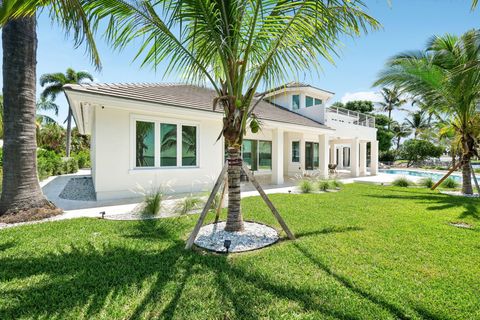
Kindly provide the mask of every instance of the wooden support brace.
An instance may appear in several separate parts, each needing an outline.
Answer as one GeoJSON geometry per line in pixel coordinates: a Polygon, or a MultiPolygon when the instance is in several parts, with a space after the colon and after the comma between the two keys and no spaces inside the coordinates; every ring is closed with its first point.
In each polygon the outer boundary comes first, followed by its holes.
{"type": "Polygon", "coordinates": [[[242,168],[248,177],[251,182],[255,187],[264,201],[270,209],[272,212],[274,216],[288,236],[290,240],[295,240],[295,238],[293,234],[289,229],[285,222],[273,204],[267,196],[262,188],[248,167],[244,164],[243,163],[242,168]]]}
{"type": "Polygon", "coordinates": [[[226,176],[228,167],[226,162],[219,176],[207,201],[193,230],[187,241],[185,249],[189,249],[192,247],[196,237],[202,225],[207,214],[210,209],[215,196],[217,193],[222,183],[226,176]]]}
{"type": "Polygon", "coordinates": [[[455,166],[450,169],[444,177],[443,177],[436,183],[431,187],[431,190],[434,190],[445,180],[456,170],[462,165],[462,161],[459,161],[455,166]]]}
{"type": "Polygon", "coordinates": [[[477,190],[477,192],[480,196],[480,187],[476,177],[474,169],[471,163],[470,162],[470,167],[472,176],[477,190]]]}
{"type": "Polygon", "coordinates": [[[216,209],[216,214],[214,223],[217,224],[219,220],[220,215],[223,204],[226,191],[228,187],[228,179],[226,176],[223,183],[223,188],[219,201],[218,205],[216,209]]]}

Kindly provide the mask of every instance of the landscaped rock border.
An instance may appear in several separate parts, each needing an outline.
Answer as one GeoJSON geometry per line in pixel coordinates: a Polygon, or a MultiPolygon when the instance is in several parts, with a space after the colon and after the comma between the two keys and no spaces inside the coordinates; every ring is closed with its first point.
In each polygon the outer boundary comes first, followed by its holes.
{"type": "Polygon", "coordinates": [[[273,244],[278,241],[279,237],[278,232],[273,228],[263,224],[252,222],[244,222],[244,230],[240,232],[229,232],[224,230],[226,223],[224,222],[218,222],[220,223],[206,225],[201,228],[194,243],[199,247],[212,251],[220,253],[227,253],[226,249],[224,245],[225,240],[230,240],[231,242],[228,252],[233,253],[249,251],[259,249],[273,244]]]}

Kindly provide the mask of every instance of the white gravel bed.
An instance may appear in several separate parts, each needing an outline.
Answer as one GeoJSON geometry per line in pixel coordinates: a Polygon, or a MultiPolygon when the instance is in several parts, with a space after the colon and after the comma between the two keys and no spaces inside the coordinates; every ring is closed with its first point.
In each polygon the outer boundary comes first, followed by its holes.
{"type": "Polygon", "coordinates": [[[473,195],[465,194],[464,194],[460,191],[449,191],[441,190],[440,193],[449,195],[454,196],[460,196],[470,198],[478,198],[479,196],[479,194],[477,193],[471,194],[473,195]]]}
{"type": "Polygon", "coordinates": [[[85,201],[96,201],[95,188],[94,190],[93,182],[91,177],[80,177],[78,178],[71,178],[65,186],[61,193],[59,194],[59,198],[70,200],[85,201]]]}
{"type": "Polygon", "coordinates": [[[219,252],[226,252],[224,245],[224,240],[230,240],[231,244],[228,252],[241,252],[253,250],[268,246],[278,241],[279,237],[276,230],[266,225],[252,222],[244,222],[244,230],[240,232],[229,232],[224,230],[226,223],[224,222],[218,222],[220,223],[206,225],[201,228],[194,243],[199,247],[212,251],[219,252]]]}

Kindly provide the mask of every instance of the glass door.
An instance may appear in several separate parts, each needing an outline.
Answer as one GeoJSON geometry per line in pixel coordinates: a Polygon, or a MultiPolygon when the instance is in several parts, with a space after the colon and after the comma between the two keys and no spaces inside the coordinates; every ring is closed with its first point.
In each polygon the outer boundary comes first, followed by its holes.
{"type": "Polygon", "coordinates": [[[305,142],[305,169],[308,170],[313,170],[313,166],[314,150],[313,143],[311,142],[305,142]]]}

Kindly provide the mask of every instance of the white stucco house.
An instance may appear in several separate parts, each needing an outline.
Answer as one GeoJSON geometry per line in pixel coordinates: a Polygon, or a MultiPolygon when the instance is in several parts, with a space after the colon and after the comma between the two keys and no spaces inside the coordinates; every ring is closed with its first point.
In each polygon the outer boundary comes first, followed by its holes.
{"type": "MultiPolygon", "coordinates": [[[[175,192],[189,192],[205,190],[205,185],[220,173],[225,160],[225,151],[223,139],[217,140],[222,128],[222,110],[212,111],[212,101],[215,94],[213,90],[182,84],[84,84],[80,85],[66,85],[64,88],[80,132],[91,136],[92,177],[98,200],[121,198],[136,196],[135,189],[138,185],[147,187],[151,184],[169,184],[175,192]]],[[[338,168],[350,170],[351,176],[376,175],[378,170],[378,145],[373,117],[343,109],[327,107],[327,103],[335,94],[307,84],[294,82],[274,89],[262,94],[263,100],[256,106],[255,113],[262,122],[262,129],[256,134],[248,133],[242,147],[242,155],[245,161],[256,174],[264,176],[274,184],[282,184],[287,177],[314,171],[327,178],[329,164],[337,164],[338,168]],[[369,142],[370,156],[366,156],[369,142]]]]}

